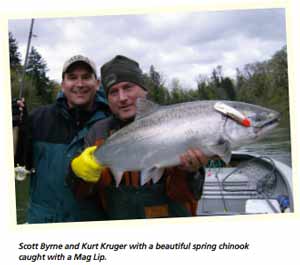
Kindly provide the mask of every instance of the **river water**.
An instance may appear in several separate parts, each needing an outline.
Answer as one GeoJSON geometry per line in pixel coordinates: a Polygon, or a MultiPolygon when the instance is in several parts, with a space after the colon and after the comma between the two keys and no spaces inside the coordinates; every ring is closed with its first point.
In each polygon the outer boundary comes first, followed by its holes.
{"type": "Polygon", "coordinates": [[[244,146],[237,150],[242,152],[253,153],[261,155],[265,155],[282,162],[286,164],[291,167],[292,165],[291,160],[292,162],[291,155],[291,147],[290,132],[289,128],[283,128],[277,127],[265,138],[260,140],[260,141],[253,144],[247,145],[249,146],[244,146]]]}

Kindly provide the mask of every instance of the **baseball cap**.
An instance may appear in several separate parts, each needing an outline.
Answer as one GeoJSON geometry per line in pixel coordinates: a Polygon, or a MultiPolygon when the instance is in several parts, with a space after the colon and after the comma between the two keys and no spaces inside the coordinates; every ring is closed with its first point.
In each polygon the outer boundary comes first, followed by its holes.
{"type": "Polygon", "coordinates": [[[87,57],[80,55],[75,55],[70,58],[64,63],[62,71],[62,78],[67,71],[70,66],[75,63],[80,62],[86,63],[91,69],[97,78],[97,72],[95,63],[90,59],[87,57]]]}

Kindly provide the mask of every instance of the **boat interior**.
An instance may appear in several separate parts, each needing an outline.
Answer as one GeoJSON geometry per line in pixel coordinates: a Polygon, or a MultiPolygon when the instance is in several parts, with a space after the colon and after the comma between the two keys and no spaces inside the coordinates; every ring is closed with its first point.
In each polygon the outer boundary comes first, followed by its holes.
{"type": "Polygon", "coordinates": [[[234,215],[255,214],[261,214],[293,212],[293,201],[291,188],[286,176],[279,170],[275,161],[269,157],[261,156],[256,157],[248,154],[233,154],[230,164],[226,165],[220,160],[211,160],[206,168],[206,175],[203,193],[198,205],[197,215],[202,216],[234,215]]]}

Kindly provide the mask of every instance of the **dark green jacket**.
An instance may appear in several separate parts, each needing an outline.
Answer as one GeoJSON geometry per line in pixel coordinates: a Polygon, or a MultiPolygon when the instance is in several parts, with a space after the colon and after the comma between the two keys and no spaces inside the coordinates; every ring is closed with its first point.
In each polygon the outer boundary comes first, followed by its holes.
{"type": "Polygon", "coordinates": [[[23,161],[28,169],[34,167],[35,173],[31,175],[30,184],[30,197],[28,213],[28,223],[41,223],[58,222],[98,220],[102,218],[102,213],[95,201],[90,198],[79,202],[75,199],[66,182],[65,177],[68,171],[71,158],[80,151],[83,145],[83,140],[92,124],[108,116],[109,111],[104,97],[98,92],[94,104],[93,111],[89,112],[83,111],[79,109],[68,109],[64,95],[60,93],[55,104],[38,108],[31,113],[26,123],[26,129],[23,136],[26,140],[23,145],[19,148],[17,157],[23,161]]]}

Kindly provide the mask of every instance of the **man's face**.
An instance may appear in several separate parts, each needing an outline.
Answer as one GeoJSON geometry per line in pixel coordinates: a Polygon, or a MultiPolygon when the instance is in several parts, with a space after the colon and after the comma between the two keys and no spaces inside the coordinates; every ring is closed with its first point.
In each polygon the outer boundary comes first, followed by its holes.
{"type": "Polygon", "coordinates": [[[87,64],[81,62],[77,62],[70,66],[68,70],[64,75],[62,83],[62,90],[67,98],[67,102],[70,108],[75,107],[82,107],[88,110],[92,106],[96,92],[99,86],[99,82],[90,68],[87,64]]]}
{"type": "Polygon", "coordinates": [[[114,85],[109,89],[108,96],[108,100],[109,106],[113,114],[114,114],[120,119],[124,121],[128,120],[136,116],[136,101],[138,97],[146,98],[147,92],[139,86],[133,83],[129,82],[121,82],[114,85]]]}

